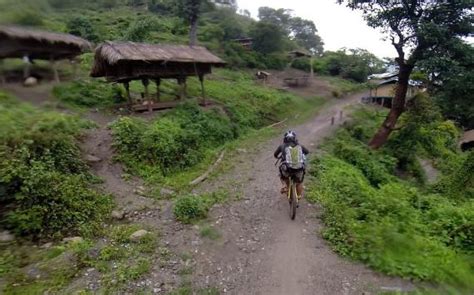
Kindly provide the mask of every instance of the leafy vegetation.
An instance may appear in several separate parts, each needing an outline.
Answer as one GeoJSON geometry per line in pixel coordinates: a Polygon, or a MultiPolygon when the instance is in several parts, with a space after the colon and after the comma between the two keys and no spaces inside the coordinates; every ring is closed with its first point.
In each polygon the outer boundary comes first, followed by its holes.
{"type": "Polygon", "coordinates": [[[111,86],[111,85],[99,80],[81,79],[56,86],[53,90],[53,95],[63,103],[69,106],[90,107],[107,107],[124,101],[124,95],[121,90],[116,86],[111,86]]]}
{"type": "Polygon", "coordinates": [[[173,211],[177,219],[178,220],[184,223],[191,223],[198,220],[206,218],[209,210],[214,204],[222,202],[227,199],[227,194],[224,192],[215,192],[210,194],[198,195],[189,195],[178,198],[175,202],[173,211]]]}
{"type": "Polygon", "coordinates": [[[338,253],[364,262],[374,268],[389,274],[420,280],[426,280],[452,286],[460,290],[472,290],[474,279],[474,254],[472,245],[474,240],[474,224],[472,184],[474,180],[472,165],[473,153],[461,154],[454,144],[457,132],[450,121],[443,121],[438,111],[425,96],[418,96],[408,112],[401,117],[404,127],[391,138],[384,149],[374,151],[368,148],[367,142],[383,117],[372,109],[355,111],[354,119],[325,144],[326,154],[314,160],[310,174],[313,178],[307,194],[308,200],[321,202],[324,208],[323,220],[326,226],[322,236],[329,241],[338,253]],[[420,177],[411,168],[420,156],[435,159],[445,158],[437,164],[444,173],[434,185],[417,184],[409,179],[420,177]],[[416,111],[421,106],[425,112],[416,111]],[[457,171],[456,175],[452,175],[452,171],[457,171]]]}
{"type": "Polygon", "coordinates": [[[31,235],[35,237],[46,237],[59,236],[66,233],[72,233],[96,226],[103,220],[111,206],[110,198],[90,188],[95,179],[88,171],[87,167],[81,158],[80,152],[76,144],[76,139],[80,136],[82,128],[90,126],[87,122],[74,117],[53,112],[43,112],[28,105],[19,103],[6,95],[0,93],[0,202],[3,208],[1,215],[1,224],[19,235],[31,235]]]}

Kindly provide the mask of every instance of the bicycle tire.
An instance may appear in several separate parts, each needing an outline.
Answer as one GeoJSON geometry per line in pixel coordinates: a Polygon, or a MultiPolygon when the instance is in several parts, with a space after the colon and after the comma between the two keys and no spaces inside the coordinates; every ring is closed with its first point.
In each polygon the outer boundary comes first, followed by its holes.
{"type": "Polygon", "coordinates": [[[293,221],[295,219],[296,215],[297,202],[296,197],[296,187],[294,183],[293,182],[290,188],[291,189],[290,194],[290,217],[293,221]]]}

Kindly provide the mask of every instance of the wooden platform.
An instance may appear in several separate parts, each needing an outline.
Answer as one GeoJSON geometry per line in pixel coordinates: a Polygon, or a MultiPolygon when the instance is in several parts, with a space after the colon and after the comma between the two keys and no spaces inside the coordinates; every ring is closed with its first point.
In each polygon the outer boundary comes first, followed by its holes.
{"type": "MultiPolygon", "coordinates": [[[[141,104],[135,104],[131,106],[132,111],[136,112],[155,111],[169,109],[174,108],[183,103],[185,101],[181,100],[175,100],[177,101],[155,102],[150,105],[145,103],[141,104]]],[[[211,100],[206,99],[205,101],[201,100],[197,103],[201,106],[206,106],[213,105],[216,103],[211,100]]]]}

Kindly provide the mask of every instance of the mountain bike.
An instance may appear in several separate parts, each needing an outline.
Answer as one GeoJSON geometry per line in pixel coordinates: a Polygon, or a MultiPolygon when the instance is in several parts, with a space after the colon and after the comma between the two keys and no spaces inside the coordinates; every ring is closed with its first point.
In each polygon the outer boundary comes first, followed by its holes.
{"type": "Polygon", "coordinates": [[[287,195],[289,203],[290,209],[290,217],[293,221],[294,220],[296,215],[296,210],[299,206],[299,203],[300,197],[297,193],[296,187],[296,183],[294,179],[294,174],[290,174],[289,181],[289,186],[287,195]]]}
{"type": "MultiPolygon", "coordinates": [[[[293,173],[289,173],[289,182],[287,194],[290,210],[290,217],[293,221],[294,220],[296,216],[296,210],[299,206],[299,200],[302,198],[297,193],[296,185],[295,176],[293,173]]],[[[276,160],[275,167],[278,164],[283,160],[280,158],[276,160]]]]}

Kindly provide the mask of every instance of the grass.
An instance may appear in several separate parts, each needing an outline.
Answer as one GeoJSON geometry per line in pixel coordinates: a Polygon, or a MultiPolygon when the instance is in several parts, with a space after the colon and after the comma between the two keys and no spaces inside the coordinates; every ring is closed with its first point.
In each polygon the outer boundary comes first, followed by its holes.
{"type": "Polygon", "coordinates": [[[217,240],[221,238],[221,234],[220,233],[217,229],[210,225],[206,225],[202,227],[200,231],[200,236],[211,240],[217,240]]]}
{"type": "Polygon", "coordinates": [[[208,212],[212,206],[216,204],[225,202],[228,198],[228,193],[224,191],[219,191],[215,192],[199,195],[188,195],[182,196],[176,199],[174,203],[173,210],[176,219],[184,223],[194,223],[199,220],[207,218],[208,212]]]}

